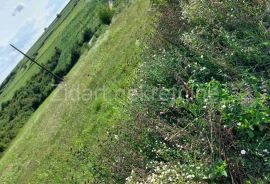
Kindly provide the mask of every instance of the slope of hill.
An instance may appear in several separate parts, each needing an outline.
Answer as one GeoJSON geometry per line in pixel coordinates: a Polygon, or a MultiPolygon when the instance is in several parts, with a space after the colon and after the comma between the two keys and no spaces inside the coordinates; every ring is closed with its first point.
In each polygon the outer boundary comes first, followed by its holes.
{"type": "MultiPolygon", "coordinates": [[[[194,0],[190,1],[174,0],[119,0],[114,1],[116,8],[111,12],[107,1],[94,1],[97,14],[89,23],[99,30],[89,43],[76,43],[76,47],[63,53],[53,48],[54,57],[48,62],[49,66],[56,60],[64,60],[70,53],[72,59],[73,54],[83,53],[77,63],[65,78],[65,82],[61,83],[34,113],[21,130],[19,134],[0,160],[0,183],[155,183],[230,183],[237,184],[270,183],[270,97],[269,93],[270,87],[269,77],[270,47],[269,36],[270,14],[268,1],[261,0],[243,1],[226,1],[194,0]],[[107,24],[99,26],[98,19],[107,24]],[[115,12],[112,23],[110,18],[115,12]]],[[[74,31],[79,24],[75,8],[73,20],[58,27],[64,34],[68,27],[74,27],[67,35],[74,36],[74,31]]],[[[86,13],[79,18],[83,23],[89,15],[86,13]]],[[[44,78],[41,72],[37,76],[44,78]]],[[[51,41],[51,46],[58,42],[51,41]]]]}
{"type": "Polygon", "coordinates": [[[157,12],[156,20],[153,34],[145,41],[147,46],[144,50],[142,66],[138,70],[138,83],[132,98],[132,105],[128,111],[132,119],[121,123],[107,141],[100,144],[103,150],[98,158],[97,166],[104,173],[96,172],[97,182],[103,180],[124,183],[202,183],[265,184],[270,183],[270,131],[269,127],[270,119],[270,74],[270,46],[270,19],[269,2],[261,0],[243,1],[234,0],[230,1],[190,0],[192,1],[175,0],[161,1],[153,4],[157,12]]]}
{"type": "Polygon", "coordinates": [[[102,139],[106,134],[106,130],[118,123],[119,120],[125,117],[123,104],[127,101],[127,94],[117,90],[128,90],[134,75],[134,69],[140,61],[140,37],[145,31],[148,19],[147,11],[148,5],[148,1],[138,1],[125,10],[116,17],[109,29],[88,52],[83,55],[78,63],[67,77],[65,82],[61,84],[45,102],[34,114],[22,130],[0,161],[0,179],[1,183],[80,183],[92,181],[92,176],[91,169],[93,161],[91,155],[98,151],[94,147],[99,139],[102,139]]]}

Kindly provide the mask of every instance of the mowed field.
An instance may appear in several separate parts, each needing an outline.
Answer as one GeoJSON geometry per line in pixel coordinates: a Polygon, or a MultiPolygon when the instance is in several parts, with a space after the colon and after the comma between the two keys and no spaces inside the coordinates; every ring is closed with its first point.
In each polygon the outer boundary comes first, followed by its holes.
{"type": "MultiPolygon", "coordinates": [[[[147,31],[150,19],[148,14],[149,4],[148,0],[136,0],[115,17],[105,33],[101,35],[91,48],[83,54],[78,62],[65,79],[37,110],[23,128],[0,160],[0,183],[80,183],[91,182],[94,155],[99,153],[98,142],[104,138],[108,130],[121,121],[128,119],[125,114],[125,105],[129,103],[128,93],[119,94],[119,90],[124,91],[130,90],[135,79],[135,71],[141,60],[141,44],[143,37],[147,31]]],[[[91,20],[95,12],[91,11],[94,1],[87,5],[85,1],[80,1],[65,20],[57,28],[38,52],[38,61],[43,64],[53,54],[55,46],[59,47],[63,50],[69,49],[79,33],[85,26],[80,23],[91,24],[98,24],[97,20],[91,20]]],[[[33,66],[26,71],[20,70],[13,81],[5,90],[9,90],[6,95],[2,94],[1,100],[10,98],[13,92],[25,83],[35,73],[40,70],[33,66]]],[[[64,51],[59,62],[64,62],[69,53],[64,51]]]]}
{"type": "MultiPolygon", "coordinates": [[[[54,53],[55,47],[62,49],[63,54],[59,62],[66,63],[68,59],[66,58],[70,57],[70,49],[79,38],[81,36],[80,33],[87,27],[95,27],[94,23],[97,24],[94,10],[96,6],[96,0],[71,0],[63,10],[59,14],[60,16],[53,21],[51,25],[47,28],[43,35],[38,40],[27,53],[30,56],[36,59],[39,63],[43,64],[47,63],[54,53]]],[[[30,63],[25,57],[17,66],[13,71],[13,75],[7,82],[0,90],[0,103],[10,100],[13,96],[16,91],[26,84],[32,77],[34,75],[40,71],[39,67],[30,63]]]]}

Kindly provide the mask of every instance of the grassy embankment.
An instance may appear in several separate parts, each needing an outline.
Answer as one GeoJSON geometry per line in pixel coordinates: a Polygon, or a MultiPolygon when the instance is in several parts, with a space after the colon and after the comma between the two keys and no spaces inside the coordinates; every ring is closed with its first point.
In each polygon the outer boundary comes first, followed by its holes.
{"type": "MultiPolygon", "coordinates": [[[[138,1],[125,10],[116,17],[109,29],[88,52],[83,55],[76,66],[72,70],[66,78],[66,81],[58,87],[34,114],[26,124],[8,150],[0,160],[0,179],[1,183],[65,183],[84,182],[92,179],[91,169],[93,157],[91,155],[98,151],[94,147],[100,139],[106,136],[106,130],[125,118],[125,105],[128,101],[126,94],[117,96],[115,92],[120,89],[129,89],[134,76],[134,69],[140,61],[140,36],[144,34],[148,19],[147,8],[148,10],[148,1],[138,1]],[[94,98],[86,99],[84,97],[90,89],[93,94],[98,94],[94,98]],[[75,99],[76,93],[74,90],[79,93],[79,99],[75,99]],[[106,94],[106,98],[103,97],[102,91],[106,94]],[[67,99],[70,94],[74,94],[67,99]]],[[[61,28],[65,29],[63,23],[61,28]]]]}
{"type": "Polygon", "coordinates": [[[144,63],[138,70],[139,76],[138,86],[136,87],[129,113],[133,120],[121,123],[109,139],[101,144],[103,151],[97,164],[100,170],[96,174],[97,181],[104,179],[108,181],[124,181],[130,175],[127,181],[132,184],[137,182],[148,183],[256,183],[264,184],[270,182],[269,172],[270,168],[270,131],[269,127],[270,119],[269,72],[270,52],[269,32],[270,18],[269,5],[267,1],[203,1],[199,0],[189,1],[174,0],[176,1],[155,1],[161,3],[156,5],[158,12],[154,35],[145,40],[148,47],[144,52],[144,63]]]}

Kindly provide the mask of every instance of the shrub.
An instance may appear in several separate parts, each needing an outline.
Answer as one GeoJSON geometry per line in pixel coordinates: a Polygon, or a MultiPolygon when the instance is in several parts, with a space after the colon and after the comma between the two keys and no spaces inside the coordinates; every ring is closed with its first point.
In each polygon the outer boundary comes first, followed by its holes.
{"type": "Polygon", "coordinates": [[[0,154],[5,151],[6,147],[6,146],[2,141],[0,144],[0,154]]]}
{"type": "Polygon", "coordinates": [[[72,49],[71,52],[71,67],[74,66],[75,63],[79,60],[81,53],[80,49],[81,49],[79,45],[77,44],[75,44],[72,49]]]}
{"type": "Polygon", "coordinates": [[[1,105],[1,109],[3,109],[7,107],[10,103],[10,101],[6,101],[5,103],[4,101],[1,105]]]}
{"type": "Polygon", "coordinates": [[[83,32],[83,42],[89,42],[93,36],[93,33],[91,29],[89,28],[87,29],[83,32]]]}
{"type": "Polygon", "coordinates": [[[108,5],[101,5],[100,7],[99,5],[97,12],[98,12],[98,16],[100,20],[103,24],[109,25],[111,23],[113,15],[113,11],[110,9],[108,5]]]}

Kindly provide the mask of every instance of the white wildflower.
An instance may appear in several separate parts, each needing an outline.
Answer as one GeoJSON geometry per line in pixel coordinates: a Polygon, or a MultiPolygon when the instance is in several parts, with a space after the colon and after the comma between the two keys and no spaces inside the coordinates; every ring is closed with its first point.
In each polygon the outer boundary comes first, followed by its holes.
{"type": "Polygon", "coordinates": [[[160,112],[160,115],[164,115],[166,113],[164,112],[160,112]]]}
{"type": "Polygon", "coordinates": [[[189,175],[185,178],[189,179],[190,177],[191,179],[195,177],[195,175],[191,174],[193,175],[189,175]]]}

